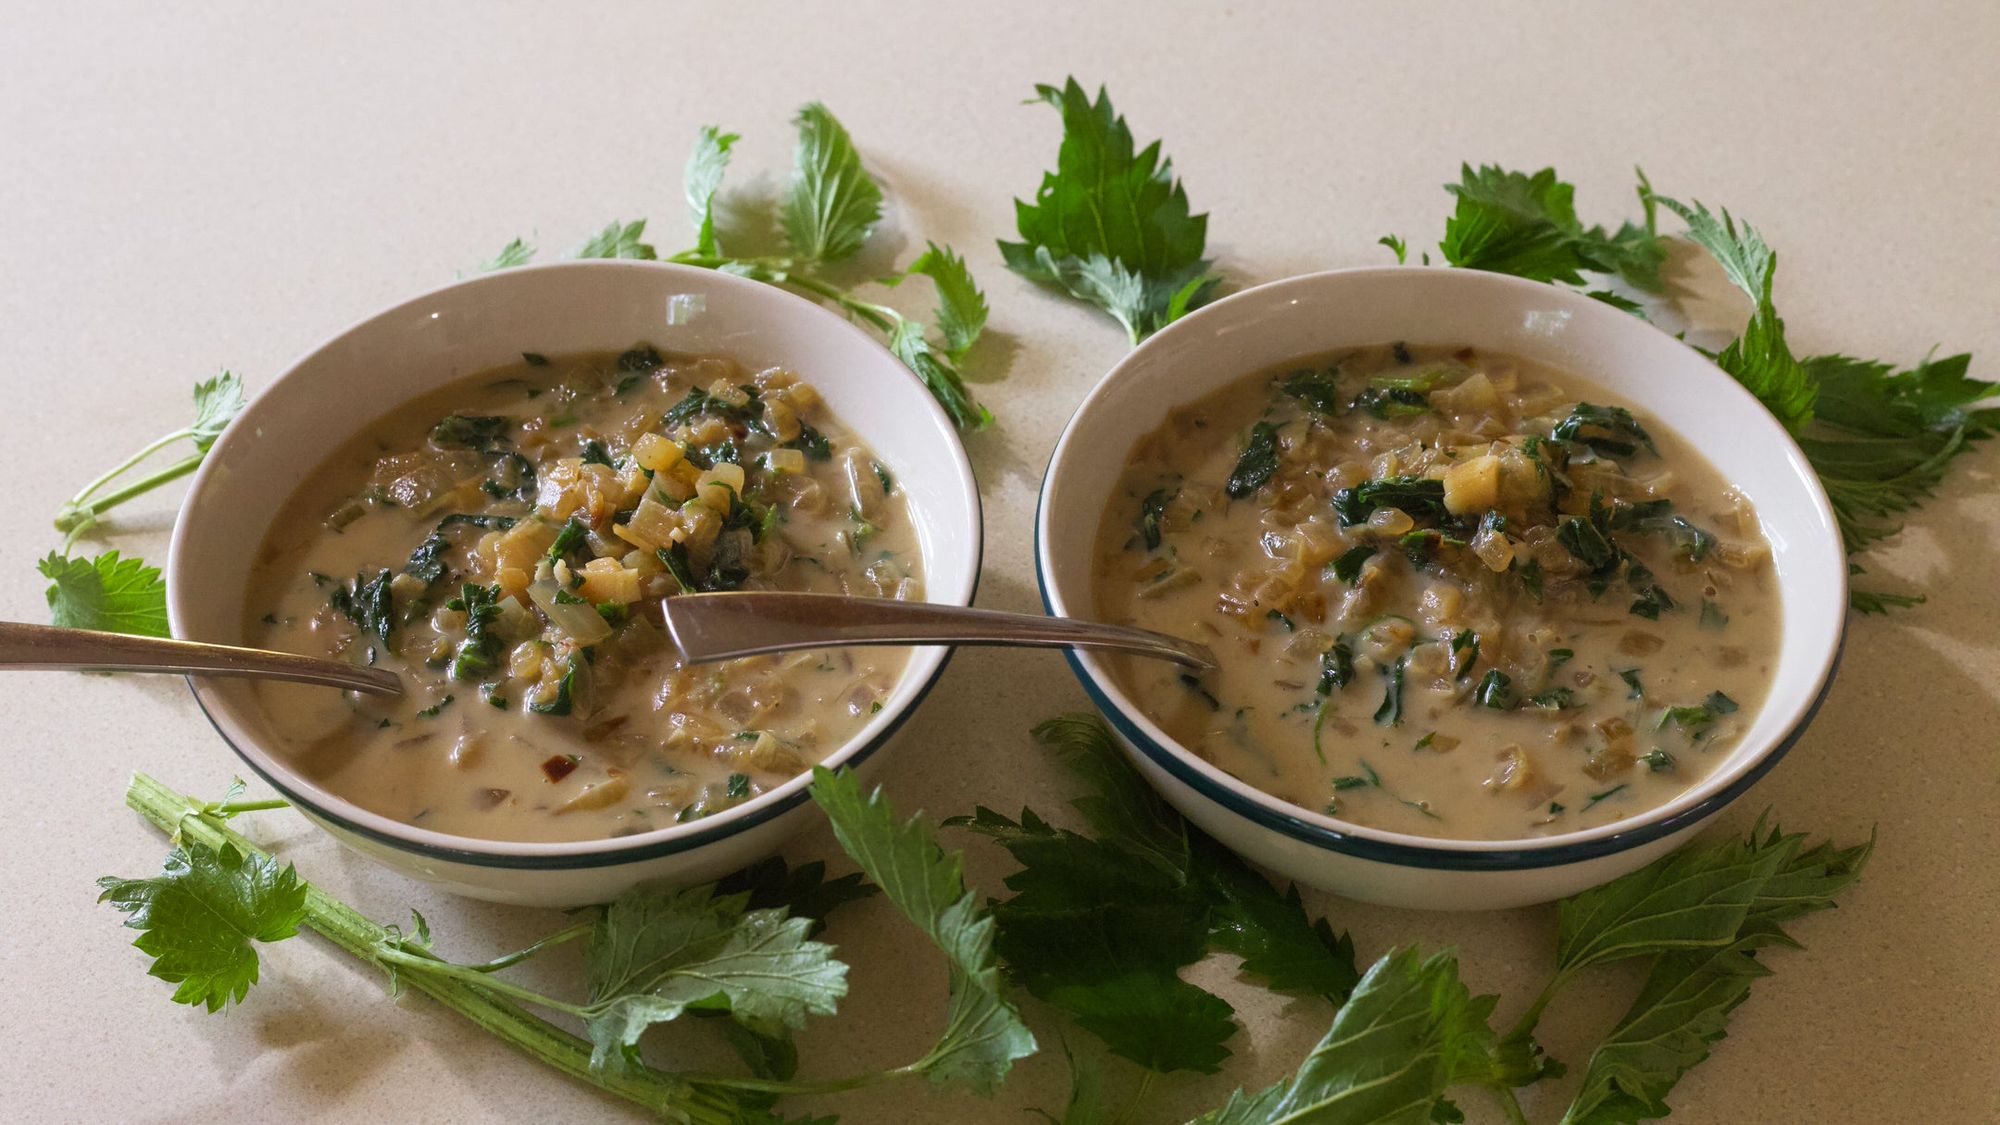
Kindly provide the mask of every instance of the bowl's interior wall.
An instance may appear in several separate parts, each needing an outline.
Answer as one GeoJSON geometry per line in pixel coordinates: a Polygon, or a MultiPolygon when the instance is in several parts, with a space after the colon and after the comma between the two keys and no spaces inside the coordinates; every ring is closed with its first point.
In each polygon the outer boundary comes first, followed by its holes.
{"type": "MultiPolygon", "coordinates": [[[[1773,550],[1785,623],[1777,675],[1765,706],[1735,753],[1750,756],[1781,735],[1814,695],[1826,657],[1835,649],[1844,612],[1844,566],[1837,530],[1814,502],[1815,478],[1770,414],[1733,380],[1673,338],[1598,302],[1544,285],[1464,271],[1397,267],[1313,275],[1249,290],[1170,328],[1133,354],[1079,411],[1065,436],[1045,491],[1044,557],[1049,596],[1058,613],[1092,615],[1094,539],[1135,438],[1162,424],[1168,412],[1257,370],[1339,349],[1399,340],[1415,345],[1471,345],[1535,360],[1617,393],[1703,451],[1723,476],[1753,500],[1773,550]]],[[[1085,653],[1083,663],[1135,719],[1143,718],[1115,685],[1102,661],[1085,653]]]]}

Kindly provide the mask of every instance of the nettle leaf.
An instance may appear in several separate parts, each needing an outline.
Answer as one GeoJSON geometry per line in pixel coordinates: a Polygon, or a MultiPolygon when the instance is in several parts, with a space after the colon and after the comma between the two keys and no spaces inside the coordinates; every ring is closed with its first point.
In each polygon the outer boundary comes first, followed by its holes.
{"type": "Polygon", "coordinates": [[[1270,989],[1301,996],[1322,996],[1337,1002],[1344,1000],[1359,981],[1353,942],[1347,934],[1336,935],[1325,918],[1313,919],[1306,912],[1296,885],[1281,893],[1240,859],[1207,837],[1199,838],[1196,871],[1217,903],[1212,916],[1211,943],[1243,958],[1242,971],[1263,978],[1270,989]]]}
{"type": "Polygon", "coordinates": [[[713,203],[729,161],[731,148],[740,138],[739,134],[721,132],[711,125],[699,128],[696,144],[684,170],[683,185],[691,222],[697,230],[696,251],[705,255],[721,254],[714,226],[713,203]]]}
{"type": "Polygon", "coordinates": [[[148,565],[138,558],[122,558],[115,550],[88,560],[51,553],[38,563],[39,572],[52,582],[45,593],[54,626],[160,637],[170,636],[165,605],[165,585],[159,569],[148,565]]]}
{"type": "Polygon", "coordinates": [[[794,154],[795,172],[781,207],[781,222],[789,243],[800,257],[813,262],[837,261],[858,252],[870,229],[880,218],[883,196],[880,187],[865,170],[846,130],[824,105],[814,102],[803,107],[793,121],[799,132],[794,154]]]}
{"type": "Polygon", "coordinates": [[[274,942],[294,936],[305,914],[306,887],[289,864],[281,868],[270,856],[247,855],[228,845],[216,850],[187,843],[168,853],[161,876],[140,880],[101,878],[99,902],[109,902],[128,915],[125,925],[143,932],[133,945],[154,958],[149,974],[178,985],[171,999],[215,1012],[231,1002],[240,1002],[259,976],[259,957],[251,942],[274,942]]]}
{"type": "Polygon", "coordinates": [[[1331,1028],[1294,1075],[1255,1095],[1238,1090],[1224,1106],[1200,1119],[1205,1125],[1322,1121],[1353,1125],[1422,1125],[1433,1120],[1448,1085],[1489,1074],[1493,1037],[1487,1023],[1495,998],[1473,997],[1459,980],[1456,959],[1444,952],[1420,962],[1413,949],[1392,951],[1373,965],[1335,1016],[1331,1028]]]}
{"type": "Polygon", "coordinates": [[[591,1001],[583,1008],[585,1026],[594,1045],[592,1065],[597,1068],[639,1065],[638,1042],[647,1027],[676,1019],[690,1009],[725,1010],[754,1031],[803,1028],[807,1016],[832,1014],[846,991],[847,966],[835,958],[833,946],[808,939],[813,920],[789,917],[780,909],[745,910],[745,896],[716,896],[710,886],[676,891],[634,890],[611,903],[591,933],[588,956],[591,1001]]]}
{"type": "MultiPolygon", "coordinates": [[[[1813,357],[1802,362],[1819,387],[1814,423],[1798,439],[1828,493],[1851,552],[1900,530],[1892,520],[1934,493],[1954,459],[2000,427],[2000,407],[1975,405],[2000,393],[2000,385],[1969,378],[1970,355],[1962,354],[1938,359],[1928,357],[1908,371],[1898,372],[1889,364],[1836,355],[1813,357]]],[[[1886,600],[1901,600],[1893,595],[1875,595],[1886,600]]]]}
{"type": "Polygon", "coordinates": [[[627,223],[613,222],[579,248],[574,257],[581,259],[628,259],[653,260],[658,257],[654,247],[642,241],[647,221],[642,219],[627,223]]]}
{"type": "Polygon", "coordinates": [[[1753,982],[1771,972],[1752,957],[1749,943],[1738,942],[1719,949],[1684,951],[1663,956],[1653,967],[1635,1001],[1589,1058],[1578,1095],[1562,1119],[1563,1125],[1624,1125],[1669,1114],[1664,1098],[1685,1073],[1707,1058],[1711,1044],[1725,1036],[1729,1014],[1747,998],[1753,982]]]}
{"type": "Polygon", "coordinates": [[[215,377],[196,384],[193,395],[197,416],[189,428],[189,434],[198,449],[205,452],[209,450],[227,425],[246,405],[243,382],[239,376],[225,370],[215,377]]]}
{"type": "Polygon", "coordinates": [[[961,257],[948,247],[930,241],[925,252],[910,265],[903,276],[922,275],[932,278],[937,290],[939,303],[934,318],[946,342],[946,352],[953,361],[961,360],[983,331],[989,314],[986,300],[961,257]]]}
{"type": "Polygon", "coordinates": [[[957,427],[968,430],[982,430],[993,422],[991,413],[974,399],[948,355],[937,350],[927,337],[925,327],[921,322],[898,317],[890,332],[888,347],[893,354],[915,373],[937,399],[957,427]]]}
{"type": "MultiPolygon", "coordinates": [[[[1626,222],[1614,235],[1597,226],[1585,228],[1575,214],[1573,186],[1560,180],[1552,167],[1530,174],[1489,166],[1462,165],[1460,183],[1444,185],[1457,198],[1440,249],[1449,264],[1555,283],[1582,285],[1584,272],[1619,275],[1635,287],[1652,293],[1662,290],[1659,272],[1666,259],[1665,248],[1651,229],[1626,222]]],[[[1622,308],[1632,303],[1612,294],[1603,295],[1622,308]]]]}
{"type": "Polygon", "coordinates": [[[1649,194],[1650,199],[1678,215],[1688,224],[1687,237],[1708,251],[1722,267],[1729,280],[1752,300],[1755,309],[1741,336],[1715,357],[1716,363],[1746,387],[1794,434],[1801,433],[1812,418],[1819,386],[1790,350],[1783,324],[1772,302],[1776,255],[1748,223],[1739,226],[1725,208],[1719,219],[1698,201],[1691,208],[1671,198],[1649,194]]]}
{"type": "Polygon", "coordinates": [[[1184,189],[1156,142],[1136,152],[1132,134],[1101,87],[1094,103],[1073,77],[1061,88],[1038,84],[1037,95],[1061,113],[1064,131],[1055,171],[1045,173],[1033,203],[1016,200],[1017,228],[1022,241],[999,243],[1006,265],[1016,273],[1102,307],[1125,326],[1134,343],[1204,302],[1221,279],[1208,273],[1210,262],[1203,257],[1207,215],[1193,215],[1184,189]]]}
{"type": "Polygon", "coordinates": [[[839,906],[871,897],[879,892],[858,873],[827,879],[824,862],[815,860],[793,867],[780,856],[770,856],[718,881],[714,892],[719,896],[744,894],[749,909],[783,908],[791,917],[811,919],[815,933],[824,926],[827,916],[839,906]]]}
{"type": "Polygon", "coordinates": [[[1028,809],[1015,821],[986,808],[946,823],[984,834],[1006,848],[1022,867],[1005,881],[1013,896],[993,906],[1001,930],[996,946],[1018,984],[1069,1014],[1119,1055],[1159,1071],[1214,1072],[1229,1055],[1226,1043],[1236,1029],[1229,1003],[1179,978],[1179,971],[1220,947],[1244,958],[1243,969],[1292,994],[1343,998],[1356,980],[1351,943],[1307,916],[1295,889],[1282,895],[1233,853],[1187,825],[1141,778],[1095,716],[1072,715],[1042,723],[1033,734],[1084,782],[1086,792],[1070,802],[1098,836],[1058,829],[1028,809]]]}
{"type": "Polygon", "coordinates": [[[518,236],[509,242],[492,258],[476,267],[481,272],[491,272],[527,264],[537,251],[518,236]]]}
{"type": "Polygon", "coordinates": [[[1589,965],[1689,948],[1719,947],[1733,941],[1763,889],[1790,859],[1797,840],[1791,846],[1730,841],[1682,849],[1613,882],[1566,899],[1559,905],[1558,970],[1567,975],[1589,965]]]}
{"type": "Polygon", "coordinates": [[[1015,1060],[1034,1054],[1037,1043],[1010,1002],[1003,998],[994,941],[994,921],[964,885],[961,855],[940,848],[929,825],[919,816],[900,822],[879,789],[865,797],[851,772],[815,767],[811,794],[829,820],[839,843],[883,894],[945,954],[949,970],[949,1001],[946,1027],[922,1065],[934,1083],[961,1081],[978,1093],[990,1092],[1007,1074],[1015,1060]]]}

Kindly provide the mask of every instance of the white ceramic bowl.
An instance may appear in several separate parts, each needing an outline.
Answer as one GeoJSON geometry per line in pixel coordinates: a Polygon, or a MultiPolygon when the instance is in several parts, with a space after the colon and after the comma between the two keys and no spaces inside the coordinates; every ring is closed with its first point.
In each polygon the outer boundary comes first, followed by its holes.
{"type": "MultiPolygon", "coordinates": [[[[979,573],[982,531],[977,483],[950,420],[912,373],[865,333],[828,310],[767,285],[714,271],[646,262],[589,261],[503,271],[444,287],[362,321],[305,356],[270,383],[217,441],[196,477],[175,529],[167,571],[169,616],[175,637],[242,644],[248,563],[293,489],[344,442],[405,402],[470,374],[519,359],[520,353],[623,349],[642,339],[670,352],[727,354],[752,367],[786,365],[815,385],[831,408],[893,470],[914,516],[929,601],[969,605],[979,573]],[[704,310],[676,325],[667,320],[671,297],[699,295],[704,310]]],[[[428,831],[361,809],[302,776],[277,752],[258,700],[243,681],[191,680],[199,705],[247,765],[341,842],[385,865],[461,894],[502,902],[559,906],[605,901],[641,881],[697,882],[712,879],[767,854],[808,822],[805,775],[725,812],[690,823],[614,840],[550,843],[483,841],[428,831]]],[[[862,767],[897,729],[943,670],[946,649],[919,648],[880,713],[824,763],[862,767]]]]}
{"type": "Polygon", "coordinates": [[[1073,654],[1072,667],[1144,776],[1193,822],[1245,856],[1296,880],[1367,901],[1428,909],[1486,909],[1548,901],[1615,878],[1674,848],[1771,768],[1811,721],[1837,662],[1846,610],[1846,563],[1834,514],[1802,451],[1752,395],[1695,351],[1633,316],[1557,287],[1488,273],[1442,268],[1386,267],[1321,273],[1260,286],[1201,309],[1150,338],[1110,372],[1075,412],[1055,451],[1043,486],[1036,526],[1038,580],[1049,613],[1093,617],[1093,553],[1096,531],[1134,440],[1161,424],[1167,413],[1256,370],[1342,348],[1401,340],[1414,345],[1468,345],[1530,358],[1610,389],[1692,441],[1753,501],[1772,548],[1784,626],[1773,686],[1742,739],[1708,777],[1663,807],[1611,825],[1542,838],[1454,842],[1363,827],[1290,804],[1240,781],[1180,746],[1143,713],[1095,655],[1073,654]]]}

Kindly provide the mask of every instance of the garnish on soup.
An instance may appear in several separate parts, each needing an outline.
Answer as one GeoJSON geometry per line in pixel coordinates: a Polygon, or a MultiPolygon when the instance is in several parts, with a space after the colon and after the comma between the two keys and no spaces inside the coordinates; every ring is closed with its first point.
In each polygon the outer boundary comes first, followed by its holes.
{"type": "Polygon", "coordinates": [[[812,388],[781,368],[750,373],[726,357],[672,358],[642,344],[622,353],[524,357],[518,366],[486,373],[399,411],[324,465],[294,497],[262,548],[252,642],[392,667],[406,679],[402,700],[353,699],[307,689],[261,688],[302,769],[363,807],[424,827],[482,838],[549,840],[627,835],[690,820],[743,801],[796,775],[853,735],[881,706],[906,661],[900,650],[846,649],[682,667],[660,627],[659,599],[684,593],[757,588],[918,597],[918,554],[908,513],[891,474],[827,412],[812,388]]]}
{"type": "Polygon", "coordinates": [[[1395,345],[1368,348],[1252,376],[1180,411],[1137,444],[1099,535],[1098,610],[1106,619],[1206,636],[1223,665],[1202,678],[1124,661],[1119,675],[1142,707],[1182,744],[1245,781],[1300,805],[1368,825],[1445,838],[1508,838],[1561,832],[1615,821],[1669,801],[1708,773],[1745,728],[1768,687],[1781,619],[1765,543],[1752,508],[1682,441],[1596,391],[1513,357],[1395,345]]]}

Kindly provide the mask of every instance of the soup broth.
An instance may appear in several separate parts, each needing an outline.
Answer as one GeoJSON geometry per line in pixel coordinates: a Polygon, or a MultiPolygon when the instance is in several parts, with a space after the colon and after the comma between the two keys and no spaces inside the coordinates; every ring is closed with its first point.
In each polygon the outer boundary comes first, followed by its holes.
{"type": "Polygon", "coordinates": [[[534,356],[424,398],[386,418],[323,465],[289,503],[258,554],[247,634],[253,644],[389,667],[404,677],[404,697],[345,696],[321,689],[269,684],[259,688],[297,768],[360,806],[411,824],[475,838],[548,841],[604,838],[666,827],[733,806],[791,778],[852,737],[881,707],[908,660],[905,649],[844,649],[683,666],[661,628],[660,598],[704,590],[769,589],[920,598],[919,549],[895,476],[827,412],[813,388],[780,368],[751,373],[725,357],[668,357],[643,344],[624,353],[534,356]]]}
{"type": "Polygon", "coordinates": [[[1581,381],[1515,358],[1463,349],[1410,349],[1398,344],[1342,353],[1251,376],[1175,413],[1136,445],[1099,531],[1095,599],[1101,618],[1192,637],[1215,647],[1221,667],[1196,677],[1156,662],[1114,660],[1117,678],[1148,715],[1185,747],[1246,782],[1298,805],[1363,825],[1434,837],[1510,840],[1604,825],[1666,803],[1710,773],[1748,726],[1771,682],[1781,618],[1767,547],[1753,509],[1686,442],[1581,381]]]}

